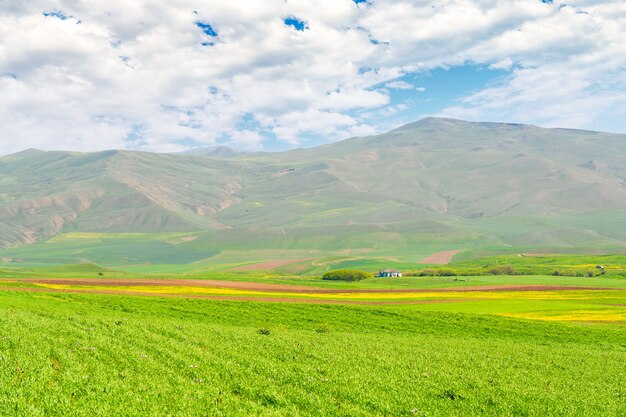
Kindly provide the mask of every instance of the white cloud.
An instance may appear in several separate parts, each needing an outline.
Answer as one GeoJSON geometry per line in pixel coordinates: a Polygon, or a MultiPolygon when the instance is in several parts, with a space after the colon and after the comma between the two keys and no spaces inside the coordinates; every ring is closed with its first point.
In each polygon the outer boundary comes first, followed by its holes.
{"type": "Polygon", "coordinates": [[[392,89],[409,90],[414,88],[414,86],[404,81],[393,81],[385,84],[385,87],[392,89]]]}
{"type": "MultiPolygon", "coordinates": [[[[520,65],[503,84],[486,88],[463,99],[461,105],[449,107],[443,111],[442,115],[478,120],[496,120],[538,124],[555,127],[559,126],[583,128],[602,127],[595,124],[595,120],[607,117],[617,120],[626,120],[626,3],[612,4],[597,2],[584,8],[589,15],[571,7],[561,9],[558,19],[553,16],[545,22],[531,22],[526,25],[533,34],[529,37],[538,42],[537,52],[531,55],[527,53],[531,43],[514,43],[497,38],[489,39],[488,46],[496,55],[504,57],[506,45],[518,45],[518,51],[511,47],[508,54],[516,57],[520,65]]],[[[511,63],[510,58],[504,58],[503,62],[511,63]]],[[[506,33],[501,36],[507,38],[513,35],[506,33]]],[[[626,125],[622,123],[621,129],[626,132],[626,125]]]]}
{"type": "Polygon", "coordinates": [[[321,111],[313,109],[305,111],[298,111],[286,113],[275,120],[275,124],[273,131],[279,139],[291,144],[300,144],[299,136],[304,133],[322,135],[334,140],[341,131],[351,128],[357,125],[357,121],[353,118],[347,115],[336,112],[321,111]]]}
{"type": "Polygon", "coordinates": [[[356,6],[352,0],[253,0],[242,2],[175,0],[89,2],[85,0],[32,0],[28,2],[0,2],[0,155],[29,147],[87,150],[129,147],[161,151],[181,148],[189,140],[209,145],[226,138],[241,146],[260,148],[269,131],[288,144],[298,144],[305,135],[319,135],[331,140],[360,133],[370,134],[387,127],[390,115],[406,109],[390,101],[389,89],[425,90],[398,79],[406,74],[473,62],[512,72],[501,84],[484,88],[441,113],[475,119],[492,119],[584,127],[600,115],[625,116],[615,109],[626,109],[624,69],[626,65],[626,3],[617,0],[571,1],[564,7],[527,0],[444,0],[434,3],[423,0],[374,1],[356,6]],[[282,18],[293,15],[307,22],[309,29],[300,32],[284,25],[282,18]],[[209,37],[194,22],[209,23],[219,36],[209,37]],[[55,11],[75,18],[44,17],[45,11],[55,11]]]}
{"type": "Polygon", "coordinates": [[[237,130],[232,133],[230,137],[233,144],[238,147],[244,149],[249,149],[256,150],[261,149],[261,145],[263,140],[263,136],[258,132],[251,130],[237,130]]]}

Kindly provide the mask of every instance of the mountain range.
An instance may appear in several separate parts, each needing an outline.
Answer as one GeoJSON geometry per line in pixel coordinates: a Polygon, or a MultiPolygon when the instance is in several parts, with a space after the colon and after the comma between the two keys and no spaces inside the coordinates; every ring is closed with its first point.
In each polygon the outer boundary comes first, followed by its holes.
{"type": "Polygon", "coordinates": [[[528,125],[472,122],[441,118],[427,118],[381,135],[354,138],[313,148],[271,153],[247,153],[216,147],[183,154],[166,154],[117,150],[89,153],[29,150],[0,158],[0,246],[4,251],[77,233],[132,234],[190,233],[209,250],[224,248],[325,248],[334,249],[377,248],[410,250],[426,243],[445,242],[441,248],[522,247],[619,247],[626,244],[626,135],[564,129],[547,129],[528,125]]]}

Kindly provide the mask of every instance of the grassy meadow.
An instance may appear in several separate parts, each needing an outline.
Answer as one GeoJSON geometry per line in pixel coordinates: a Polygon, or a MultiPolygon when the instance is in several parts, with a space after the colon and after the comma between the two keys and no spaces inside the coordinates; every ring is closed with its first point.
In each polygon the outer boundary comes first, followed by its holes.
{"type": "Polygon", "coordinates": [[[514,319],[486,314],[425,311],[419,306],[361,306],[244,302],[90,294],[39,293],[0,291],[0,414],[8,416],[189,415],[344,416],[466,416],[470,415],[531,416],[626,416],[626,327],[617,325],[564,323],[514,319]]]}
{"type": "Polygon", "coordinates": [[[473,257],[462,251],[451,265],[417,264],[426,253],[369,256],[362,252],[261,251],[249,252],[226,251],[192,263],[148,263],[121,267],[65,258],[69,248],[65,245],[58,259],[18,258],[0,265],[0,415],[5,416],[196,416],[475,416],[626,416],[626,257],[622,255],[537,254],[530,251],[473,257]],[[447,271],[446,275],[370,278],[357,282],[321,281],[319,272],[347,267],[372,271],[393,266],[409,272],[447,271]],[[515,275],[494,275],[488,271],[503,264],[516,270],[515,275]],[[598,264],[605,273],[588,277],[598,264]]]}

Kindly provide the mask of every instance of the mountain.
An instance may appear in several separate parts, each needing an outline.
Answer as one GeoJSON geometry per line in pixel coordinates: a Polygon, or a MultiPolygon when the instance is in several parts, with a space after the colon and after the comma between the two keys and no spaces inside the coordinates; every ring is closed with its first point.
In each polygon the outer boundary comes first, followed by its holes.
{"type": "Polygon", "coordinates": [[[216,147],[200,148],[195,148],[181,153],[185,155],[205,156],[217,158],[230,158],[234,157],[247,155],[249,153],[244,151],[240,150],[233,149],[229,147],[225,146],[214,146],[216,147]]]}
{"type": "Polygon", "coordinates": [[[218,155],[211,154],[161,154],[125,151],[83,153],[30,150],[0,158],[0,245],[6,248],[48,240],[68,233],[157,233],[194,232],[197,250],[289,248],[366,249],[386,248],[407,251],[438,241],[455,248],[546,246],[551,247],[617,247],[626,245],[626,237],[621,232],[626,226],[626,135],[563,129],[547,129],[527,125],[469,122],[451,119],[427,118],[381,135],[350,139],[314,148],[275,153],[218,155]]]}
{"type": "Polygon", "coordinates": [[[232,164],[223,160],[176,155],[123,151],[108,151],[93,153],[45,152],[32,150],[0,158],[0,227],[3,231],[1,245],[29,243],[49,238],[63,232],[78,231],[137,232],[186,231],[224,227],[211,215],[226,208],[238,200],[232,194],[241,187],[240,163],[232,164]]]}

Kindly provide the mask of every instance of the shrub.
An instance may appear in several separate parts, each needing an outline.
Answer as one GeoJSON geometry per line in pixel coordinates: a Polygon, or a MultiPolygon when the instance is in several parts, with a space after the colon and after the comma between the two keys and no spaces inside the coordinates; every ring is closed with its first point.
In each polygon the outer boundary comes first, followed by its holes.
{"type": "Polygon", "coordinates": [[[457,274],[455,270],[448,268],[442,268],[437,270],[437,275],[440,276],[456,276],[457,274]]]}
{"type": "Polygon", "coordinates": [[[318,333],[325,333],[329,332],[330,329],[328,325],[326,324],[322,324],[318,326],[315,331],[318,333]]]}
{"type": "Polygon", "coordinates": [[[457,275],[466,276],[479,276],[484,275],[486,274],[484,269],[480,268],[464,268],[461,270],[457,269],[457,275]]]}
{"type": "Polygon", "coordinates": [[[510,265],[498,265],[488,270],[489,274],[494,275],[521,275],[521,273],[515,269],[510,265]]]}
{"type": "Polygon", "coordinates": [[[439,393],[439,398],[444,398],[452,400],[462,400],[465,398],[462,396],[453,389],[448,389],[440,394],[439,393]]]}
{"type": "Polygon", "coordinates": [[[332,271],[325,273],[322,277],[323,280],[351,281],[359,281],[363,279],[371,277],[371,274],[368,274],[367,272],[355,270],[335,270],[337,271],[332,271]]]}

